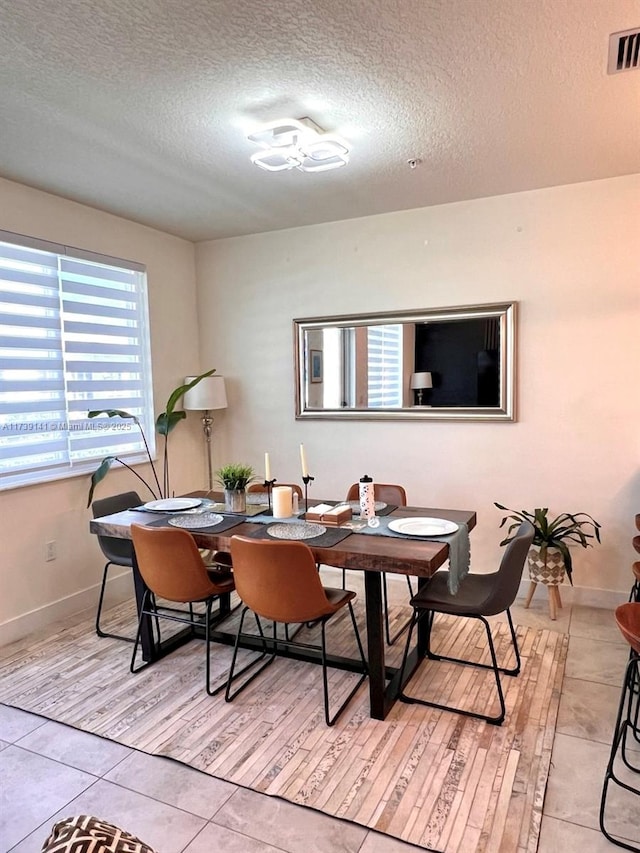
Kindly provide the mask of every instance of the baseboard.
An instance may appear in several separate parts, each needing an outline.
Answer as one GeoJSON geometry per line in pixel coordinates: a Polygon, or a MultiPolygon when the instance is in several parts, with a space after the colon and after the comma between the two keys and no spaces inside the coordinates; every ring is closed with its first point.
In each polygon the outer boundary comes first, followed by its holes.
{"type": "MultiPolygon", "coordinates": [[[[628,591],[624,591],[575,586],[566,583],[561,585],[561,592],[563,603],[601,608],[612,610],[628,600],[628,591]]],[[[529,588],[530,581],[528,577],[521,580],[517,598],[525,598],[529,588]]],[[[404,576],[399,574],[386,573],[387,582],[405,584],[404,576]]],[[[323,566],[323,572],[341,574],[341,569],[323,566]]],[[[538,590],[537,595],[542,595],[538,590]]]]}
{"type": "MultiPolygon", "coordinates": [[[[14,642],[61,620],[85,611],[90,611],[95,614],[99,593],[100,583],[26,613],[0,624],[0,646],[14,642]]],[[[106,590],[104,607],[107,608],[129,599],[134,595],[131,572],[125,572],[121,575],[109,577],[106,590]]]]}
{"type": "MultiPolygon", "coordinates": [[[[576,586],[565,583],[560,585],[561,595],[563,603],[613,610],[622,603],[628,601],[628,591],[622,591],[576,586]]],[[[529,578],[521,580],[518,597],[526,597],[530,583],[529,578]]],[[[537,596],[542,594],[536,591],[537,596]]]]}
{"type": "MultiPolygon", "coordinates": [[[[87,610],[95,612],[99,593],[99,583],[88,588],[0,624],[0,647],[19,640],[58,621],[87,610]]],[[[612,610],[628,599],[628,593],[623,591],[582,587],[563,584],[561,588],[563,602],[612,610]]],[[[131,574],[126,572],[120,575],[109,578],[105,600],[105,607],[109,607],[129,599],[133,596],[133,590],[131,574]]],[[[522,579],[517,597],[525,597],[529,587],[529,579],[522,579]]],[[[387,581],[405,583],[404,576],[387,573],[387,581]]],[[[323,566],[323,571],[341,576],[342,569],[323,566]]]]}

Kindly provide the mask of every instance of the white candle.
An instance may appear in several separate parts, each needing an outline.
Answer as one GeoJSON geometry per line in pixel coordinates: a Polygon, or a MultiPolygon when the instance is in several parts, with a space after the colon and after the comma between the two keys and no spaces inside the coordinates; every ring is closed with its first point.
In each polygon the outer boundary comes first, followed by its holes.
{"type": "Polygon", "coordinates": [[[269,453],[265,451],[265,481],[271,481],[271,473],[269,453]]]}
{"type": "Polygon", "coordinates": [[[287,486],[273,487],[272,498],[273,496],[273,518],[287,518],[291,517],[293,513],[292,506],[292,497],[293,491],[291,487],[287,486]]]}
{"type": "Polygon", "coordinates": [[[300,456],[301,462],[302,476],[305,477],[309,476],[308,473],[306,454],[303,444],[301,442],[300,447],[300,456]]]}

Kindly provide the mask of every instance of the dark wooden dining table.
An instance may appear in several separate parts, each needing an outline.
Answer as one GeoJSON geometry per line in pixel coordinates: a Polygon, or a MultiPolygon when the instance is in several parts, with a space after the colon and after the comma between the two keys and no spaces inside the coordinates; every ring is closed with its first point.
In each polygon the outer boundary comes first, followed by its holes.
{"type": "MultiPolygon", "coordinates": [[[[447,543],[432,540],[359,534],[354,532],[338,543],[329,547],[314,547],[312,540],[306,540],[318,564],[361,572],[364,576],[370,711],[371,718],[384,720],[393,705],[400,686],[400,668],[386,664],[383,619],[381,572],[417,577],[419,585],[423,584],[448,560],[449,548],[447,543]]],[[[129,510],[124,512],[90,521],[90,532],[129,539],[131,524],[148,524],[159,520],[148,512],[129,510]]],[[[469,531],[477,525],[475,511],[455,510],[430,507],[407,506],[396,508],[389,514],[389,518],[416,517],[435,517],[466,524],[469,531]]],[[[262,525],[248,520],[217,534],[195,530],[190,531],[199,547],[229,552],[232,535],[253,535],[262,525]]],[[[154,641],[150,619],[142,631],[142,652],[145,660],[156,659],[192,637],[192,633],[184,632],[159,645],[154,641]]],[[[225,631],[222,624],[230,612],[230,601],[227,595],[221,599],[216,628],[211,635],[215,641],[230,644],[235,640],[235,631],[225,631]]],[[[409,678],[424,651],[425,637],[418,630],[416,646],[411,650],[405,675],[409,678]]],[[[140,608],[145,586],[137,567],[134,554],[133,572],[137,603],[140,608]]],[[[329,664],[356,671],[360,664],[355,659],[329,656],[329,664]]],[[[291,657],[319,661],[318,655],[307,652],[287,652],[291,657]]],[[[247,637],[244,646],[258,648],[258,638],[247,637]]],[[[189,497],[201,497],[209,493],[191,492],[189,497]]]]}

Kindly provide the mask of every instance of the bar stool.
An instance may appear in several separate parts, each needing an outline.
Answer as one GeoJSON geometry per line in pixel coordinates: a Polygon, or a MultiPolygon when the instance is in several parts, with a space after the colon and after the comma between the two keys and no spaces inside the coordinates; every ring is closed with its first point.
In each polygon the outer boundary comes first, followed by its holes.
{"type": "Polygon", "coordinates": [[[632,570],[634,577],[634,581],[629,598],[629,602],[640,602],[640,561],[632,563],[632,570]]]}
{"type": "Polygon", "coordinates": [[[634,739],[640,743],[640,603],[631,602],[619,606],[615,612],[616,623],[623,636],[630,646],[630,655],[625,673],[609,760],[605,774],[601,800],[599,821],[601,831],[610,842],[627,850],[638,852],[640,848],[617,838],[612,837],[605,827],[605,809],[608,786],[611,780],[623,789],[640,796],[640,790],[619,779],[614,773],[614,763],[618,754],[626,767],[640,775],[640,766],[632,764],[627,749],[627,738],[629,731],[634,739]]]}
{"type": "MultiPolygon", "coordinates": [[[[634,583],[630,591],[629,601],[640,602],[640,561],[632,563],[632,571],[634,575],[634,583]]],[[[640,535],[635,535],[632,540],[632,544],[636,552],[640,554],[640,535]]],[[[640,530],[640,514],[636,514],[635,521],[637,529],[640,530]]]]}

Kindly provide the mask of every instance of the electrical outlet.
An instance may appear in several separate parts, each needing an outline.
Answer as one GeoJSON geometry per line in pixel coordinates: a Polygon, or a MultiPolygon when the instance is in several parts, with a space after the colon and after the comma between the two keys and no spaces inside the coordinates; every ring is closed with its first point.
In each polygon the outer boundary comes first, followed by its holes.
{"type": "Polygon", "coordinates": [[[53,540],[45,543],[45,561],[54,561],[57,557],[57,553],[56,542],[57,541],[53,540]]]}

